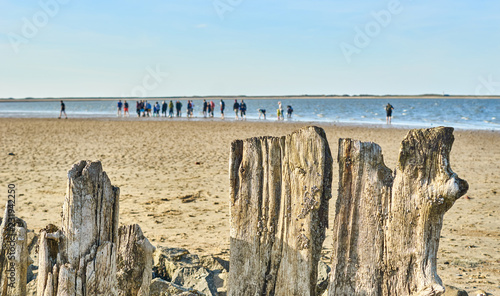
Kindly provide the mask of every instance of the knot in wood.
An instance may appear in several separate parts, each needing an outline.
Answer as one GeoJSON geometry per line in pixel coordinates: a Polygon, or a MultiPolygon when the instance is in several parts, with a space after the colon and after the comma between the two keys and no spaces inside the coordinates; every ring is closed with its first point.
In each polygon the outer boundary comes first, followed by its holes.
{"type": "Polygon", "coordinates": [[[345,162],[345,167],[347,170],[350,166],[352,162],[351,158],[350,157],[346,157],[345,162]]]}
{"type": "Polygon", "coordinates": [[[302,233],[297,237],[298,241],[298,248],[299,250],[303,250],[309,248],[309,240],[305,234],[302,233]]]}
{"type": "MultiPolygon", "coordinates": [[[[301,219],[305,218],[314,208],[316,208],[319,203],[314,197],[313,195],[309,194],[310,193],[306,191],[304,194],[303,202],[303,206],[299,215],[298,218],[301,219]]],[[[313,186],[313,188],[315,187],[317,186],[313,186]]]]}

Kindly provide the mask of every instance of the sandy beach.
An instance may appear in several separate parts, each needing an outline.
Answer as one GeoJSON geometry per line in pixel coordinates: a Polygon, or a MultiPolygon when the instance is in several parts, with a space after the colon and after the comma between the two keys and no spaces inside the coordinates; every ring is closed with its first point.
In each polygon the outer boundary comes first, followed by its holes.
{"type": "MultiPolygon", "coordinates": [[[[120,223],[125,224],[139,224],[153,245],[186,248],[196,254],[215,254],[229,258],[229,197],[228,162],[230,144],[233,140],[265,135],[282,136],[309,124],[297,123],[223,121],[216,119],[203,121],[143,119],[132,118],[128,119],[70,119],[66,120],[48,119],[0,119],[0,186],[6,190],[8,183],[16,184],[18,191],[16,213],[36,232],[50,223],[60,225],[68,171],[79,159],[100,160],[113,185],[120,187],[120,223]]],[[[494,295],[500,295],[500,152],[500,133],[484,131],[455,131],[455,141],[451,154],[451,166],[454,172],[469,183],[468,198],[460,198],[445,216],[438,258],[438,273],[445,283],[471,292],[482,289],[494,295]]],[[[395,167],[401,141],[409,130],[380,126],[340,126],[315,124],[325,129],[333,155],[336,161],[338,138],[350,138],[379,143],[382,148],[386,165],[391,168],[395,167]]],[[[335,161],[333,172],[333,197],[330,203],[330,221],[333,221],[338,175],[338,169],[335,161]]],[[[332,246],[331,231],[327,231],[327,238],[324,245],[323,260],[328,261],[332,246]]]]}

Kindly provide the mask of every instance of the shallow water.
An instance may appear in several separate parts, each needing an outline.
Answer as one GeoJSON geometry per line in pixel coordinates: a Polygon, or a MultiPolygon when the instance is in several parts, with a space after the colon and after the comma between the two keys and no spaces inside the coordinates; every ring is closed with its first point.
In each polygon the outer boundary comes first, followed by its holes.
{"type": "MultiPolygon", "coordinates": [[[[445,125],[461,129],[500,130],[500,100],[494,99],[391,99],[390,102],[394,107],[392,124],[396,126],[429,127],[445,125]]],[[[281,100],[285,113],[287,104],[293,106],[294,111],[292,118],[287,120],[297,121],[348,124],[385,124],[385,106],[389,102],[385,99],[285,99],[281,100]]],[[[21,102],[0,102],[0,117],[21,118],[51,118],[58,117],[60,105],[59,101],[47,102],[33,100],[21,102]]],[[[79,101],[65,100],[67,115],[72,118],[89,118],[116,117],[116,101],[79,101]]],[[[244,101],[247,105],[247,120],[257,120],[259,116],[258,109],[267,109],[267,120],[276,120],[278,103],[277,99],[253,99],[244,101]]],[[[202,119],[202,100],[194,100],[194,114],[196,118],[202,119]]],[[[226,106],[226,118],[234,120],[234,114],[232,110],[233,100],[225,100],[226,106]]],[[[129,101],[131,116],[136,116],[135,109],[135,101],[129,101]]],[[[215,117],[220,118],[219,100],[214,100],[216,105],[215,112],[215,117]]],[[[184,113],[187,104],[187,100],[182,100],[184,113]]]]}

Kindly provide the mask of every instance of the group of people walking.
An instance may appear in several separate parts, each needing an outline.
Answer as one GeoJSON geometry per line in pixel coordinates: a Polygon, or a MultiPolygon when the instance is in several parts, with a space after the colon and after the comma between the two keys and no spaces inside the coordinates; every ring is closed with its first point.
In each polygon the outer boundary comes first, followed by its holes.
{"type": "Polygon", "coordinates": [[[122,107],[123,109],[123,116],[126,117],[130,115],[129,112],[129,104],[125,99],[123,103],[120,99],[119,102],[117,104],[117,116],[122,116],[122,107]]]}
{"type": "MultiPolygon", "coordinates": [[[[175,108],[175,117],[182,117],[182,103],[178,100],[174,103],[171,99],[168,103],[164,100],[161,104],[157,101],[152,105],[146,100],[140,100],[136,102],[136,112],[138,117],[174,117],[174,106],[175,108]]],[[[235,119],[246,120],[246,116],[247,106],[243,99],[240,103],[235,98],[233,106],[233,110],[235,113],[235,119]]],[[[206,99],[204,99],[202,109],[203,113],[203,117],[214,117],[215,104],[212,99],[209,103],[206,99]]],[[[130,116],[129,111],[129,103],[125,100],[119,100],[117,104],[117,116],[130,116]]],[[[393,106],[389,103],[385,106],[386,116],[386,123],[391,124],[393,106]]],[[[186,116],[189,118],[194,116],[193,110],[195,105],[192,100],[188,100],[186,116]]],[[[279,100],[277,111],[277,120],[284,120],[284,111],[281,103],[279,100]]],[[[59,119],[64,115],[67,120],[66,107],[62,99],[60,102],[61,106],[60,110],[59,119]]],[[[224,119],[225,103],[221,98],[220,100],[220,108],[221,118],[224,119]]],[[[287,118],[291,119],[293,111],[292,105],[288,105],[286,110],[287,118]]],[[[266,109],[258,109],[259,115],[259,119],[266,119],[266,109]]]]}
{"type": "MultiPolygon", "coordinates": [[[[136,102],[136,112],[138,117],[174,117],[174,107],[175,109],[175,117],[181,117],[183,104],[178,99],[175,103],[171,100],[168,102],[164,100],[161,104],[157,101],[153,105],[146,100],[140,100],[136,102]]],[[[246,111],[247,109],[246,104],[243,99],[239,104],[236,99],[233,105],[236,119],[242,118],[242,120],[246,119],[246,111]]],[[[203,117],[214,117],[215,104],[213,100],[208,101],[204,98],[202,107],[203,117]]],[[[125,105],[123,116],[128,116],[128,104],[125,100],[123,104],[120,99],[117,104],[117,116],[122,116],[122,109],[125,105]]],[[[194,117],[194,108],[195,106],[192,100],[188,100],[187,104],[186,115],[188,117],[194,117]]],[[[225,102],[221,98],[219,103],[220,107],[221,118],[224,119],[225,114],[225,102]]]]}
{"type": "MultiPolygon", "coordinates": [[[[181,114],[182,104],[178,99],[175,103],[171,100],[169,102],[163,101],[161,105],[157,100],[152,106],[151,103],[146,100],[140,100],[136,102],[136,112],[138,117],[158,117],[162,116],[167,117],[167,110],[168,112],[168,117],[174,117],[174,106],[175,108],[175,116],[180,118],[181,114]]],[[[188,111],[187,116],[189,117],[193,116],[192,109],[193,104],[191,100],[188,100],[188,111]]],[[[120,100],[118,103],[118,116],[120,116],[120,100]]]]}
{"type": "Polygon", "coordinates": [[[235,119],[237,120],[239,119],[238,114],[240,115],[241,120],[246,120],[246,113],[247,107],[245,102],[243,101],[245,100],[241,100],[241,103],[237,103],[239,102],[235,99],[235,101],[233,105],[233,110],[235,113],[235,119]]]}
{"type": "MultiPolygon", "coordinates": [[[[277,116],[278,120],[284,120],[284,113],[283,108],[281,102],[278,102],[277,116]]],[[[288,120],[289,119],[291,119],[293,111],[293,109],[291,105],[288,105],[287,107],[287,111],[286,111],[288,120]]],[[[264,119],[265,117],[265,109],[264,111],[264,119]]],[[[260,116],[259,117],[260,119],[260,116]]]]}
{"type": "MultiPolygon", "coordinates": [[[[136,112],[138,117],[174,117],[174,107],[175,109],[175,117],[181,117],[183,104],[178,99],[175,103],[171,100],[168,102],[164,100],[161,104],[157,101],[153,104],[152,104],[146,100],[140,100],[136,102],[136,112]]],[[[239,103],[236,98],[234,101],[233,108],[236,120],[246,120],[247,105],[242,99],[239,103]]],[[[215,104],[213,100],[208,101],[204,98],[202,106],[202,113],[204,118],[209,117],[214,117],[215,104]]],[[[117,104],[117,116],[122,116],[122,108],[123,110],[123,116],[129,116],[129,106],[127,102],[119,100],[117,104]]],[[[192,100],[188,100],[186,114],[187,117],[194,117],[194,104],[192,100]]],[[[284,120],[284,112],[281,102],[278,102],[277,116],[278,120],[284,120]]],[[[221,119],[224,119],[225,115],[225,102],[221,98],[219,103],[220,109],[221,119]]],[[[258,109],[259,115],[259,119],[266,119],[266,109],[258,109]]],[[[288,105],[286,113],[289,120],[292,116],[293,110],[292,105],[288,105]]]]}
{"type": "MultiPolygon", "coordinates": [[[[284,120],[284,113],[282,105],[280,101],[278,102],[277,115],[277,121],[284,120]]],[[[287,108],[287,118],[290,119],[291,119],[293,111],[293,109],[291,105],[288,105],[287,108]]],[[[259,114],[259,118],[260,120],[262,116],[264,120],[265,118],[266,120],[266,109],[258,109],[259,114]]]]}
{"type": "MultiPolygon", "coordinates": [[[[203,103],[203,107],[202,109],[203,113],[203,117],[214,117],[214,114],[215,104],[212,100],[209,102],[207,102],[204,98],[203,103]]],[[[220,101],[221,107],[221,114],[222,118],[224,113],[223,112],[224,110],[223,105],[225,108],[225,104],[221,98],[221,103],[220,101]]]]}

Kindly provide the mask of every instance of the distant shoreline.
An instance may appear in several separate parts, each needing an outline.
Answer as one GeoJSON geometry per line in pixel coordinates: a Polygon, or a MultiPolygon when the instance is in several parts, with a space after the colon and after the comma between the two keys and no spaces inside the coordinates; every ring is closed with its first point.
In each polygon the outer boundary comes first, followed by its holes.
{"type": "Polygon", "coordinates": [[[0,102],[12,102],[55,101],[115,101],[120,99],[133,101],[140,100],[169,100],[173,99],[178,100],[222,99],[230,100],[231,99],[242,99],[246,100],[265,99],[274,100],[287,99],[388,99],[392,100],[397,99],[500,99],[500,96],[482,96],[460,95],[449,96],[447,95],[386,95],[382,96],[368,95],[354,95],[350,96],[328,95],[313,95],[291,96],[245,96],[182,96],[160,97],[90,97],[72,97],[50,98],[4,98],[0,99],[0,102]]]}
{"type": "MultiPolygon", "coordinates": [[[[494,133],[500,134],[500,130],[489,128],[471,128],[441,124],[437,124],[430,126],[423,125],[418,123],[414,124],[395,122],[389,125],[384,122],[375,123],[373,122],[355,122],[333,121],[323,121],[305,120],[307,121],[291,120],[278,121],[275,119],[256,119],[236,120],[230,117],[223,119],[217,117],[213,118],[196,117],[192,118],[182,117],[142,117],[130,116],[128,117],[68,117],[68,121],[91,122],[139,122],[152,124],[164,122],[165,123],[209,124],[223,124],[228,123],[237,125],[240,124],[249,124],[262,125],[266,124],[293,125],[315,126],[328,127],[351,128],[384,129],[403,130],[432,128],[440,126],[447,126],[452,127],[458,131],[468,131],[494,133]]],[[[60,121],[56,116],[52,117],[0,117],[0,121],[4,120],[29,121],[37,120],[41,122],[60,121]]]]}

